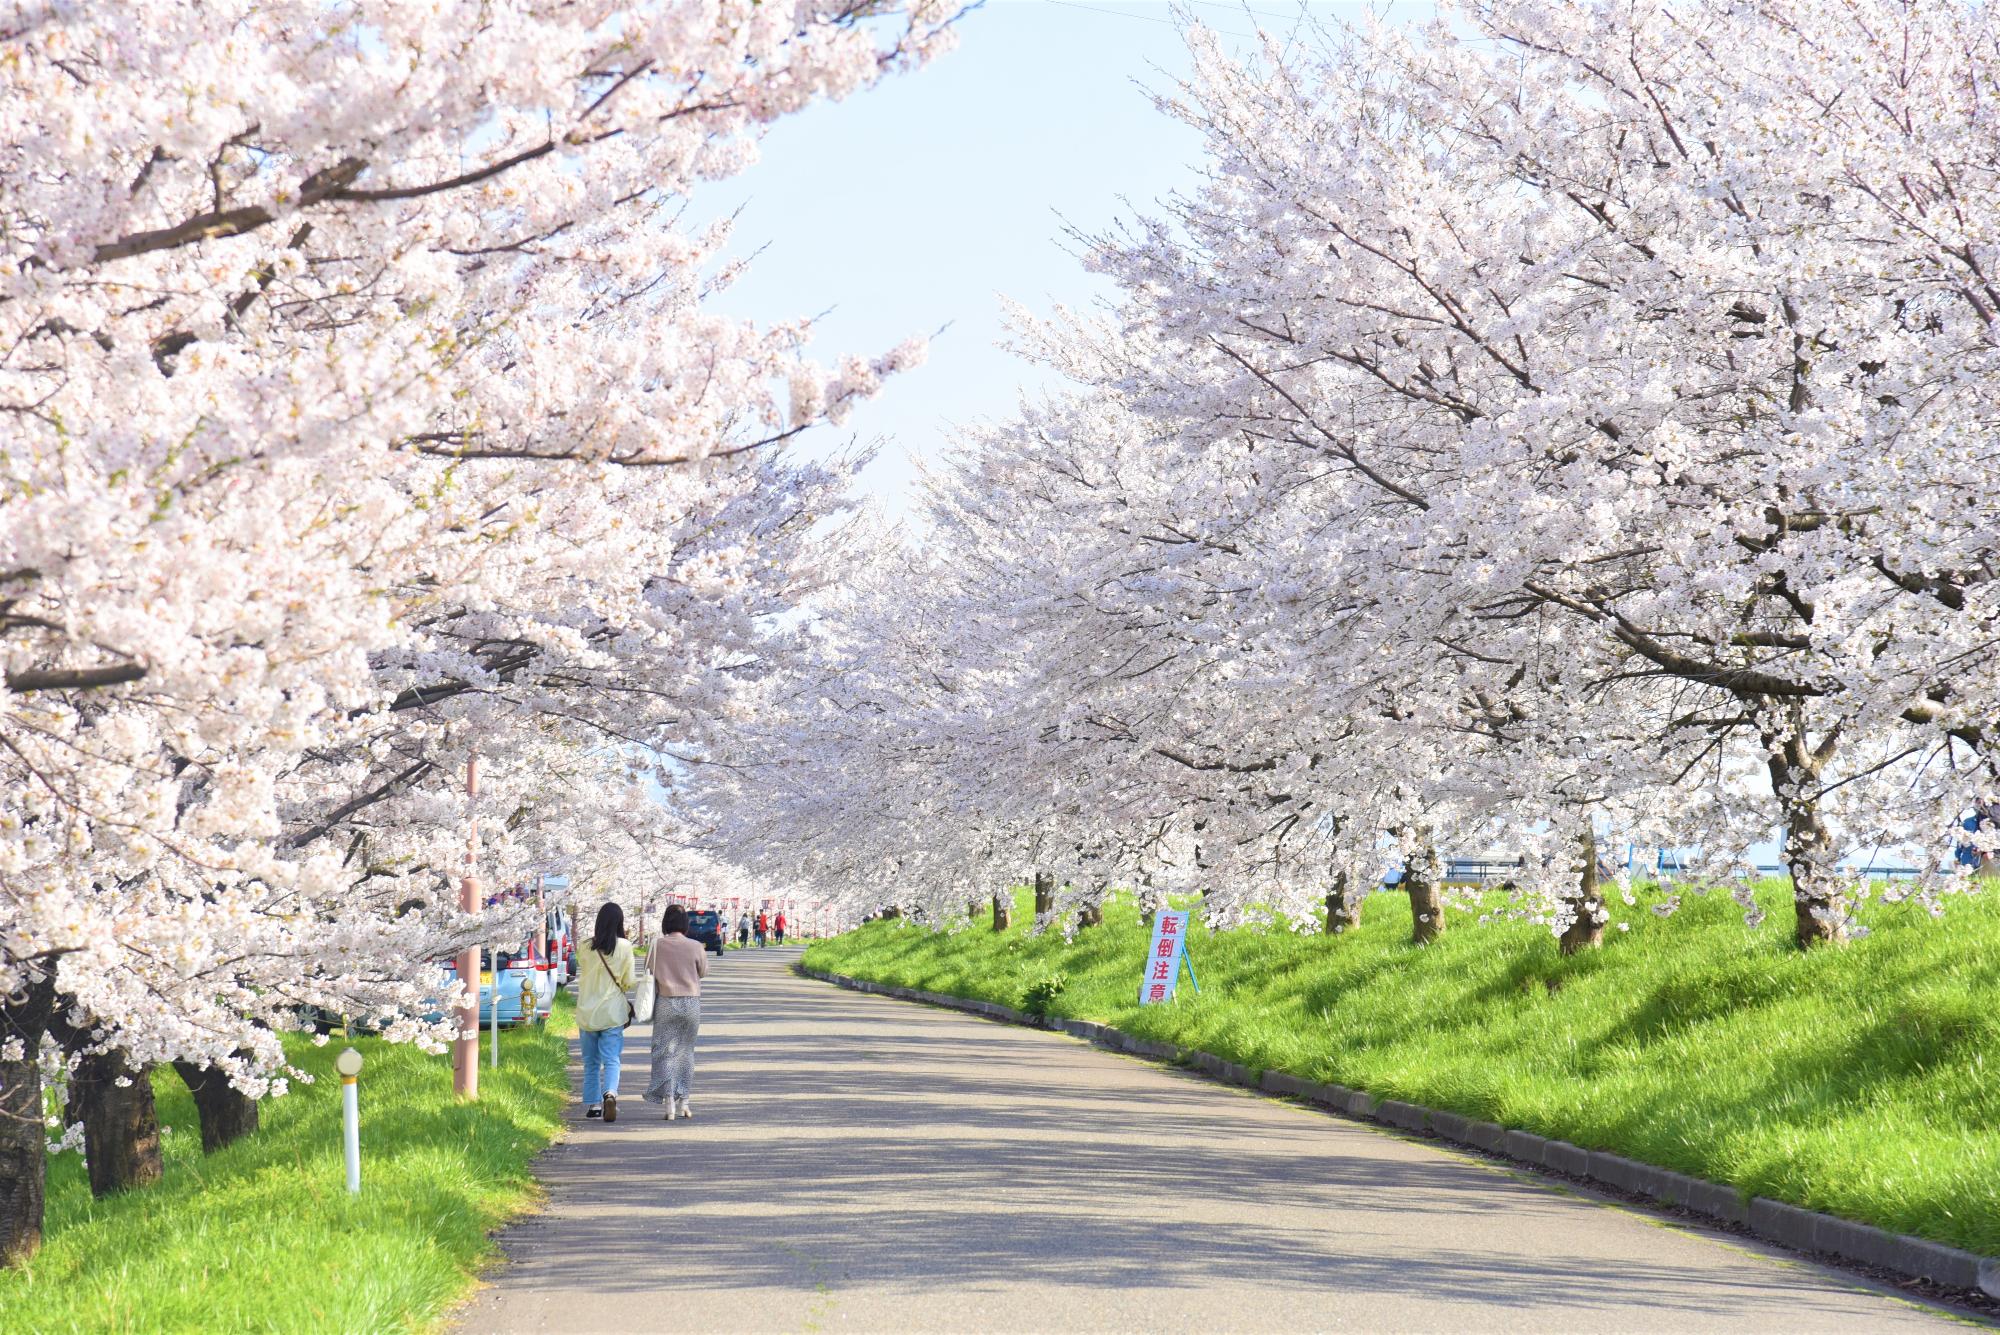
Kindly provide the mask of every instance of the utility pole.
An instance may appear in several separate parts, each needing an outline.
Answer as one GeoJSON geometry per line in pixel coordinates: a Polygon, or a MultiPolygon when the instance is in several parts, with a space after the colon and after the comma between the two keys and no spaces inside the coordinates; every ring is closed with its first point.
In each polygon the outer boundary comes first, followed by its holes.
{"type": "MultiPolygon", "coordinates": [[[[457,1009],[458,1037],[454,1044],[454,1091],[458,1097],[470,1100],[478,1099],[479,947],[475,944],[469,946],[458,955],[456,970],[459,982],[467,991],[467,1001],[457,1009]]],[[[475,751],[468,759],[466,769],[466,793],[468,801],[468,833],[465,871],[461,879],[460,908],[466,914],[480,911],[480,883],[477,874],[478,843],[476,805],[478,794],[478,758],[475,751]]],[[[496,973],[495,993],[497,1003],[498,981],[496,973]]]]}
{"type": "MultiPolygon", "coordinates": [[[[552,990],[556,980],[552,955],[549,948],[549,939],[545,893],[545,874],[538,870],[535,883],[537,912],[535,923],[534,954],[533,959],[537,974],[547,973],[552,990]]],[[[537,1008],[539,1011],[539,994],[537,994],[537,1008]]],[[[551,1005],[551,1019],[553,1010],[551,1005]]]]}

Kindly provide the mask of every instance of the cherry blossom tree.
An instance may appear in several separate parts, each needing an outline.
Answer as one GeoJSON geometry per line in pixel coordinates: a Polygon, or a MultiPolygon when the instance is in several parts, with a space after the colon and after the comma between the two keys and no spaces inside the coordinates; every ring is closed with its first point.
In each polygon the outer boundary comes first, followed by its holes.
{"type": "Polygon", "coordinates": [[[852,892],[955,917],[981,861],[1007,881],[1044,869],[1088,896],[1110,882],[1206,890],[1216,921],[1278,909],[1293,919],[1330,887],[1373,885],[1384,861],[1403,861],[1421,939],[1437,920],[1429,875],[1440,845],[1496,836],[1524,854],[1516,905],[1577,950],[1598,940],[1609,917],[1599,846],[1628,842],[1683,851],[1686,887],[1733,884],[1754,921],[1747,851],[1779,829],[1800,945],[1843,940],[1873,883],[1852,865],[1874,851],[1915,862],[1919,875],[1893,892],[1937,900],[1958,815],[1994,790],[1995,351],[1992,19],[1972,5],[1760,0],[1746,5],[1474,3],[1423,30],[1373,26],[1238,59],[1194,24],[1195,76],[1166,106],[1207,140],[1205,186],[1121,233],[1080,239],[1119,294],[1102,312],[1023,320],[1022,346],[1073,388],[968,443],[936,488],[924,541],[830,607],[827,669],[793,681],[788,802],[821,803],[811,844],[857,855],[842,871],[852,892]]]}
{"type": "Polygon", "coordinates": [[[275,1029],[300,1002],[400,1014],[392,1036],[420,1038],[439,985],[429,959],[497,928],[410,893],[456,872],[465,810],[451,792],[454,766],[472,749],[531,764],[540,748],[689,733],[763,657],[759,620],[811,573],[783,568],[836,478],[773,459],[786,441],[844,411],[920,354],[915,345],[825,371],[803,357],[808,325],[755,326],[715,316],[704,303],[727,280],[726,227],[688,228],[682,214],[695,183],[748,166],[763,123],[920,62],[947,41],[952,5],[615,3],[548,8],[523,4],[178,6],[143,26],[116,12],[29,5],[9,22],[0,144],[10,182],[0,274],[0,836],[1,1154],[0,1257],[20,1259],[39,1236],[40,1045],[53,1028],[81,1055],[116,1056],[115,1087],[164,1059],[222,1070],[248,1095],[283,1086],[275,1029]]]}
{"type": "Polygon", "coordinates": [[[1615,716],[1629,696],[1669,697],[1654,744],[1686,770],[1682,783],[1650,786],[1652,812],[1726,862],[1778,823],[1797,896],[1800,944],[1841,937],[1858,884],[1836,866],[1843,850],[1916,848],[1928,871],[1953,816],[1992,774],[1980,756],[1990,704],[1992,485],[1979,453],[1993,396],[1986,192],[1991,192],[1988,19],[1962,6],[1772,4],[1743,7],[1473,5],[1463,16],[1479,44],[1449,28],[1350,34],[1321,55],[1235,62],[1197,32],[1198,77],[1177,109],[1208,135],[1214,179],[1173,220],[1099,245],[1094,258],[1128,293],[1120,317],[1166,340],[1175,355],[1132,368],[1122,389],[1158,415],[1230,430],[1350,476],[1379,512],[1373,560],[1344,568],[1372,602],[1420,611],[1395,639],[1429,653],[1460,622],[1479,631],[1459,652],[1522,662],[1486,641],[1550,617],[1580,646],[1559,682],[1522,678],[1539,697],[1560,683],[1615,716]],[[1929,180],[1908,177],[1911,159],[1933,162],[1929,180]]]}

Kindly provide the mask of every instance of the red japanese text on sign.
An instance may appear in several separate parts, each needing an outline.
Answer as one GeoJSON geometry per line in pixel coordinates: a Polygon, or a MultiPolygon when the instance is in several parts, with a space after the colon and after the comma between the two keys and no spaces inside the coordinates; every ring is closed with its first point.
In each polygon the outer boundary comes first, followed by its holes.
{"type": "Polygon", "coordinates": [[[1188,910],[1163,910],[1157,914],[1150,950],[1143,970],[1139,996],[1141,1005],[1173,1001],[1186,949],[1186,929],[1188,910]]]}

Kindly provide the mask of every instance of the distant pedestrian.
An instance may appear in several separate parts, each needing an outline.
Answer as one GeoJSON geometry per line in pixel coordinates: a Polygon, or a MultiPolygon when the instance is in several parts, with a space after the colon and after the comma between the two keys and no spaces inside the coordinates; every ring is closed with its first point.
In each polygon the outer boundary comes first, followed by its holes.
{"type": "Polygon", "coordinates": [[[749,913],[745,912],[740,915],[737,926],[739,947],[747,948],[752,928],[749,913]]]}
{"type": "Polygon", "coordinates": [[[774,922],[774,931],[776,944],[782,946],[784,942],[787,924],[785,916],[782,911],[776,915],[774,922]]]}
{"type": "Polygon", "coordinates": [[[762,910],[756,916],[754,929],[757,943],[760,948],[766,947],[769,933],[769,922],[768,915],[762,910]]]}
{"type": "Polygon", "coordinates": [[[583,1069],[582,1097],[586,1118],[616,1121],[616,1093],[620,1078],[624,1032],[633,1014],[626,994],[635,981],[633,949],[626,938],[623,910],[616,902],[606,902],[598,912],[592,937],[579,952],[577,1014],[583,1069]]]}
{"type": "Polygon", "coordinates": [[[669,905],[663,915],[660,935],[655,939],[649,959],[651,982],[657,993],[653,1020],[649,1083],[644,1095],[648,1102],[664,1104],[666,1121],[693,1117],[689,1100],[693,1069],[693,1052],[700,1020],[700,980],[707,971],[707,953],[702,944],[687,937],[688,917],[682,906],[669,905]]]}
{"type": "Polygon", "coordinates": [[[1962,821],[1962,829],[1975,837],[1956,844],[1955,862],[1979,874],[1992,874],[2000,871],[2000,852],[1996,852],[1992,839],[1995,831],[2000,831],[2000,799],[1974,804],[1971,814],[1962,821]]]}

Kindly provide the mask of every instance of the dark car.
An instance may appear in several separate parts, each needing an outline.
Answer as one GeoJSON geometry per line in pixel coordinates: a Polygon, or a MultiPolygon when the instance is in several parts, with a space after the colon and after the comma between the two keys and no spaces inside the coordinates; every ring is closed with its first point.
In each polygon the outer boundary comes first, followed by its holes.
{"type": "Polygon", "coordinates": [[[716,910],[697,910],[690,912],[687,936],[702,943],[708,950],[718,955],[723,953],[720,916],[716,910]]]}

